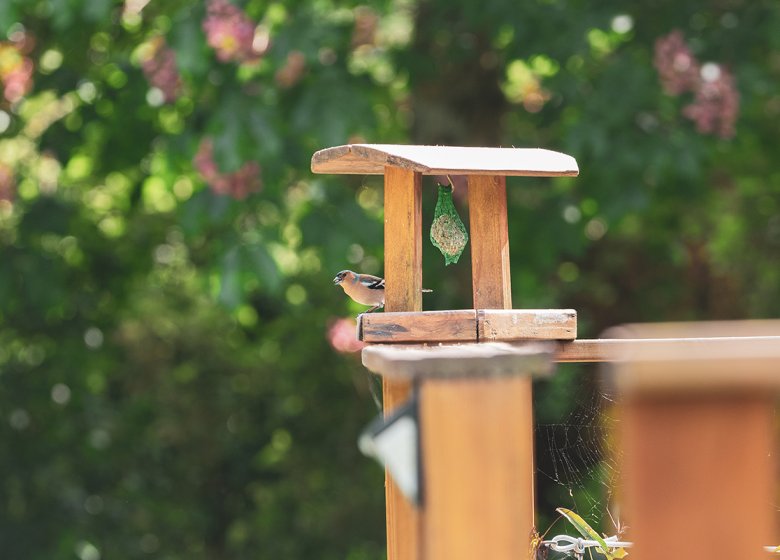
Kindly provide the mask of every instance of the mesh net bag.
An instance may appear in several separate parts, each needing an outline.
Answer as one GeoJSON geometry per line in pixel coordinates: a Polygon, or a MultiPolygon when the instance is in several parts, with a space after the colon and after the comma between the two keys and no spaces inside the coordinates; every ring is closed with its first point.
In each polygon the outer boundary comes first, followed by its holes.
{"type": "Polygon", "coordinates": [[[467,244],[469,238],[466,228],[458,214],[454,205],[451,186],[438,185],[438,197],[430,233],[431,242],[443,254],[446,265],[457,263],[467,244]]]}

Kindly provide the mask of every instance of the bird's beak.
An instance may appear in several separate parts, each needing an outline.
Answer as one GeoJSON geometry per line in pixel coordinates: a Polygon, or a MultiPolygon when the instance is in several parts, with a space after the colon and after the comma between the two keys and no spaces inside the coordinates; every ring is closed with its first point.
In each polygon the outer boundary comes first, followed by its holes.
{"type": "Polygon", "coordinates": [[[341,280],[342,282],[342,277],[341,279],[338,275],[334,278],[333,283],[336,285],[340,284],[341,280]]]}

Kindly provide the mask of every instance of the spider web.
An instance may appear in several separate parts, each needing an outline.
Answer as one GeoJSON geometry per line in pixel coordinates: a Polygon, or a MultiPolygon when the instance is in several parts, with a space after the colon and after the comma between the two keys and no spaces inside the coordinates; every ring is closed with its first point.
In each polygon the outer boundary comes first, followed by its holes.
{"type": "MultiPolygon", "coordinates": [[[[543,534],[557,518],[556,507],[565,507],[578,513],[595,529],[615,533],[614,523],[619,521],[619,513],[611,503],[620,461],[619,451],[614,441],[617,418],[614,409],[614,397],[601,386],[597,375],[598,364],[560,364],[552,379],[536,382],[534,389],[538,529],[543,534]]],[[[552,532],[573,534],[573,528],[557,523],[552,532]]]]}
{"type": "MultiPolygon", "coordinates": [[[[559,364],[555,374],[550,379],[537,381],[534,385],[535,455],[537,494],[537,530],[543,534],[549,530],[548,538],[561,533],[579,536],[573,528],[560,518],[555,508],[565,507],[578,513],[597,531],[615,534],[621,513],[612,501],[620,462],[620,449],[614,440],[618,421],[614,410],[615,395],[606,390],[598,381],[598,364],[559,364]]],[[[382,387],[380,377],[366,372],[371,394],[377,409],[381,410],[382,387]]],[[[549,552],[548,559],[565,558],[566,554],[549,552]]],[[[594,553],[596,559],[602,557],[594,553]]]]}

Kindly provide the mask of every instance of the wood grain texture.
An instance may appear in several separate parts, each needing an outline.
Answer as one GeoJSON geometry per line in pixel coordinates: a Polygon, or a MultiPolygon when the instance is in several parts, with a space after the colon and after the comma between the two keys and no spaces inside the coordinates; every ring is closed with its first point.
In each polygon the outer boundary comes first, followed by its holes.
{"type": "MultiPolygon", "coordinates": [[[[419,511],[402,493],[387,470],[385,476],[386,522],[387,554],[387,560],[422,560],[421,541],[421,515],[419,511]]],[[[405,402],[411,395],[412,387],[408,379],[383,377],[383,402],[385,417],[399,405],[405,402]]]]}
{"type": "Polygon", "coordinates": [[[505,177],[480,175],[470,176],[468,193],[472,266],[472,284],[474,309],[508,309],[512,308],[507,217],[505,177]]]}
{"type": "MultiPolygon", "coordinates": [[[[665,353],[672,352],[688,356],[703,355],[715,356],[729,347],[746,358],[756,360],[763,356],[768,359],[763,366],[752,367],[749,373],[743,374],[739,382],[743,384],[749,383],[767,387],[780,383],[780,375],[776,375],[771,360],[780,348],[780,336],[748,336],[744,337],[676,338],[641,339],[582,339],[556,343],[555,362],[622,362],[628,360],[638,352],[647,356],[649,360],[661,361],[665,353]]],[[[700,384],[712,389],[717,389],[721,379],[728,385],[728,374],[743,358],[733,357],[723,359],[718,366],[704,371],[695,367],[685,376],[654,374],[644,378],[628,381],[635,384],[641,381],[662,385],[668,383],[676,387],[700,384]]]]}
{"type": "Polygon", "coordinates": [[[529,485],[533,470],[533,441],[528,435],[529,409],[518,404],[531,401],[531,387],[524,375],[489,379],[431,380],[424,383],[421,390],[420,406],[425,487],[424,559],[429,560],[514,560],[525,557],[533,524],[532,494],[529,485]]]}
{"type": "Polygon", "coordinates": [[[421,190],[422,178],[419,173],[395,167],[387,167],[385,171],[384,204],[384,251],[385,311],[422,311],[422,237],[421,190]]]}
{"type": "Polygon", "coordinates": [[[628,538],[636,543],[630,555],[640,560],[669,557],[692,559],[758,560],[767,557],[761,546],[774,543],[773,533],[775,484],[774,445],[774,404],[780,388],[780,337],[762,335],[777,333],[780,323],[764,323],[761,328],[738,322],[714,324],[686,323],[660,325],[634,325],[608,331],[610,335],[639,337],[621,341],[611,375],[619,391],[620,440],[624,451],[622,477],[626,519],[630,527],[628,538]]]}
{"type": "Polygon", "coordinates": [[[621,414],[621,440],[623,444],[623,493],[625,500],[624,518],[629,526],[627,538],[636,544],[629,557],[644,560],[674,557],[689,560],[760,560],[768,557],[761,545],[777,544],[773,534],[773,497],[775,493],[773,456],[773,394],[732,395],[680,397],[634,396],[625,401],[621,414]]]}
{"type": "MultiPolygon", "coordinates": [[[[425,379],[421,385],[421,420],[425,499],[424,546],[426,560],[453,560],[487,558],[494,560],[515,559],[527,552],[534,523],[534,475],[531,376],[517,374],[501,377],[483,378],[484,368],[500,360],[496,358],[480,359],[464,368],[476,377],[461,379],[425,379]]],[[[469,177],[469,205],[474,309],[508,309],[512,307],[507,225],[505,177],[473,175],[469,177]]],[[[450,366],[466,362],[464,357],[450,366]]],[[[478,343],[473,346],[487,346],[492,343],[478,343]]]]}
{"type": "Polygon", "coordinates": [[[411,313],[405,312],[390,312],[371,314],[361,314],[358,318],[358,331],[360,340],[371,343],[402,342],[460,342],[477,340],[477,323],[475,310],[448,310],[411,313]]]}
{"type": "Polygon", "coordinates": [[[631,325],[610,329],[606,334],[631,340],[614,347],[613,361],[620,363],[619,374],[613,379],[621,392],[648,392],[680,394],[685,392],[731,392],[780,388],[780,342],[780,321],[734,321],[729,322],[697,323],[693,322],[644,325],[631,325]]]}
{"type": "Polygon", "coordinates": [[[396,312],[363,314],[358,317],[358,336],[361,341],[372,343],[457,342],[535,340],[572,340],[576,335],[576,312],[572,310],[471,310],[396,312]]]}
{"type": "Polygon", "coordinates": [[[705,321],[648,323],[638,324],[625,324],[608,329],[604,334],[606,338],[640,339],[683,338],[745,337],[768,336],[780,336],[780,320],[765,319],[761,320],[705,321]]]}
{"type": "Polygon", "coordinates": [[[577,339],[571,341],[561,342],[556,344],[555,362],[564,363],[606,362],[611,361],[611,357],[614,352],[614,345],[620,341],[605,339],[577,339]]]}
{"type": "Polygon", "coordinates": [[[515,345],[499,342],[460,344],[409,345],[387,344],[366,346],[362,352],[363,365],[369,370],[386,378],[405,380],[412,379],[423,380],[431,378],[494,377],[517,375],[522,372],[540,376],[551,373],[552,369],[551,364],[553,347],[551,343],[540,341],[521,345],[515,345]]]}
{"type": "MultiPolygon", "coordinates": [[[[385,311],[422,311],[422,254],[421,175],[414,171],[393,167],[387,167],[383,170],[385,175],[384,198],[384,251],[385,311]]],[[[390,476],[386,472],[386,515],[388,560],[420,560],[420,516],[418,511],[402,494],[390,476]]],[[[385,415],[389,414],[394,408],[408,399],[411,393],[411,383],[405,379],[395,379],[384,377],[383,382],[383,400],[385,415]]]]}
{"type": "Polygon", "coordinates": [[[486,174],[506,176],[575,176],[579,173],[576,160],[568,155],[544,149],[433,146],[366,144],[353,144],[324,149],[315,153],[311,162],[311,170],[315,173],[340,174],[383,174],[387,165],[428,175],[453,174],[486,174]]]}
{"type": "Polygon", "coordinates": [[[571,309],[527,310],[529,309],[517,310],[510,309],[504,310],[480,309],[477,313],[478,327],[478,340],[483,341],[511,341],[525,339],[545,339],[572,340],[576,338],[577,313],[571,309]]]}
{"type": "MultiPolygon", "coordinates": [[[[625,362],[627,349],[645,346],[649,349],[661,349],[667,347],[675,347],[681,352],[717,352],[725,345],[735,344],[753,360],[750,371],[739,367],[743,360],[719,359],[708,375],[705,370],[693,370],[681,379],[676,376],[663,374],[651,375],[648,382],[671,383],[673,388],[694,387],[698,385],[713,391],[730,390],[734,383],[771,390],[780,386],[780,378],[773,355],[780,349],[780,336],[761,337],[736,337],[673,339],[586,339],[570,341],[547,341],[546,350],[552,352],[552,359],[556,362],[625,362]],[[728,373],[734,371],[742,371],[737,379],[728,373]]],[[[409,370],[374,361],[376,356],[382,356],[387,363],[407,361],[407,352],[416,351],[451,353],[453,357],[467,359],[467,352],[473,352],[475,356],[489,357],[499,352],[506,355],[517,353],[526,354],[528,350],[537,348],[542,341],[467,344],[401,344],[369,346],[363,349],[363,364],[373,371],[387,377],[426,377],[426,372],[414,374],[409,370]]],[[[505,368],[497,364],[497,374],[501,374],[505,368]]],[[[433,372],[434,376],[443,375],[433,372]]]]}

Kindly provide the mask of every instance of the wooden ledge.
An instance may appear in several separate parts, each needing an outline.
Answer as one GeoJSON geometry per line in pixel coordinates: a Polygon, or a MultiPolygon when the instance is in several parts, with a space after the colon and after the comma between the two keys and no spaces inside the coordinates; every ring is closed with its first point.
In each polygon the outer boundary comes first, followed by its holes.
{"type": "Polygon", "coordinates": [[[510,341],[527,340],[572,340],[576,338],[577,313],[573,309],[514,310],[484,309],[459,310],[412,312],[390,312],[360,315],[358,319],[358,339],[370,343],[457,342],[510,341]]]}
{"type": "Polygon", "coordinates": [[[659,339],[621,340],[611,367],[610,383],[623,394],[680,394],[694,392],[700,394],[750,392],[766,392],[770,396],[780,393],[780,336],[769,337],[728,337],[678,340],[670,339],[659,339]]]}
{"type": "Polygon", "coordinates": [[[426,345],[375,345],[365,347],[362,352],[362,361],[364,366],[371,371],[385,377],[401,379],[438,378],[475,378],[514,375],[532,375],[536,376],[549,375],[553,368],[552,356],[553,348],[550,343],[537,342],[518,346],[506,343],[494,342],[488,343],[426,345]]]}
{"type": "Polygon", "coordinates": [[[613,362],[617,371],[615,383],[629,383],[628,387],[620,385],[621,389],[641,388],[682,390],[691,387],[704,387],[715,390],[743,387],[780,390],[780,335],[774,336],[632,339],[594,339],[563,341],[489,342],[454,344],[378,344],[365,347],[362,352],[364,366],[381,375],[405,377],[484,375],[529,371],[534,374],[548,373],[544,368],[520,367],[529,356],[547,352],[552,362],[613,362]]]}
{"type": "Polygon", "coordinates": [[[313,173],[338,174],[384,174],[386,166],[395,166],[428,175],[456,174],[461,175],[542,176],[576,176],[579,172],[576,160],[569,155],[544,149],[400,145],[376,144],[352,144],[319,150],[312,158],[311,169],[313,173]]]}
{"type": "Polygon", "coordinates": [[[730,321],[732,322],[666,323],[643,325],[630,325],[610,329],[606,334],[617,337],[620,343],[615,349],[612,383],[624,394],[679,394],[689,392],[703,393],[766,392],[770,396],[780,391],[780,321],[730,321]]]}
{"type": "MultiPolygon", "coordinates": [[[[673,338],[598,339],[583,339],[557,342],[555,349],[555,361],[576,363],[589,362],[616,362],[620,363],[679,360],[718,360],[728,357],[745,360],[773,357],[780,359],[780,335],[776,336],[673,338]]],[[[778,381],[780,384],[780,363],[778,363],[778,381]]]]}

